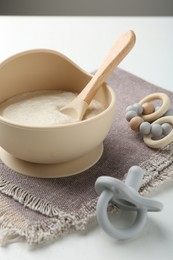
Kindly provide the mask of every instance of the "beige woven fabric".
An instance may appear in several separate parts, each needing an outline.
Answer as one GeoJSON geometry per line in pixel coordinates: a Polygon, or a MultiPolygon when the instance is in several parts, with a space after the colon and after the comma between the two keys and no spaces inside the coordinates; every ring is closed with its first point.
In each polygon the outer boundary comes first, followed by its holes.
{"type": "Polygon", "coordinates": [[[31,245],[46,243],[72,231],[82,230],[87,228],[90,222],[96,220],[96,213],[97,195],[94,188],[95,181],[100,176],[104,175],[113,176],[122,179],[132,165],[140,165],[146,172],[141,189],[141,194],[146,194],[162,184],[173,179],[173,142],[163,149],[156,151],[145,146],[140,135],[131,131],[125,118],[125,109],[129,105],[137,102],[145,96],[154,92],[163,92],[169,94],[173,105],[173,93],[164,90],[137,77],[120,69],[116,69],[108,79],[109,85],[115,90],[117,97],[117,101],[115,117],[112,127],[107,137],[104,142],[104,151],[102,157],[94,166],[82,173],[74,176],[57,179],[43,179],[27,177],[17,173],[11,170],[0,161],[0,211],[1,243],[2,245],[12,241],[24,239],[31,245]]]}

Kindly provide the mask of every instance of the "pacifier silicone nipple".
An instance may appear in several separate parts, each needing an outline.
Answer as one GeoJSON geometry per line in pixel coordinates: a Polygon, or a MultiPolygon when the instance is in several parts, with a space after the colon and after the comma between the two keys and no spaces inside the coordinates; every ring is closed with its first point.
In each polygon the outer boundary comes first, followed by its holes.
{"type": "Polygon", "coordinates": [[[144,171],[138,166],[134,166],[129,169],[125,183],[115,178],[111,177],[107,177],[103,176],[98,178],[95,184],[96,191],[100,196],[98,200],[96,211],[98,222],[99,224],[107,234],[117,239],[122,240],[128,239],[138,234],[143,228],[145,224],[147,217],[147,211],[160,211],[163,207],[162,203],[146,198],[142,197],[138,192],[141,184],[142,179],[144,175],[144,171]],[[108,217],[107,209],[109,202],[113,203],[115,205],[120,209],[128,211],[137,211],[135,222],[129,228],[123,229],[116,228],[110,221],[108,217]]]}

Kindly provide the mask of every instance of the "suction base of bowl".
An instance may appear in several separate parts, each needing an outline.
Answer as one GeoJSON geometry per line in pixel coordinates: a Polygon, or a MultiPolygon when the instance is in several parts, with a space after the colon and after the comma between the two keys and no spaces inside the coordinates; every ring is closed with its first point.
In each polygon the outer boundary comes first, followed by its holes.
{"type": "Polygon", "coordinates": [[[73,175],[80,173],[94,165],[100,158],[103,152],[103,144],[100,144],[98,147],[81,157],[72,161],[64,162],[66,163],[52,164],[41,164],[33,163],[21,160],[16,158],[7,152],[1,147],[0,148],[0,157],[1,159],[4,163],[6,165],[13,170],[24,175],[40,178],[52,178],[65,177],[73,175]]]}

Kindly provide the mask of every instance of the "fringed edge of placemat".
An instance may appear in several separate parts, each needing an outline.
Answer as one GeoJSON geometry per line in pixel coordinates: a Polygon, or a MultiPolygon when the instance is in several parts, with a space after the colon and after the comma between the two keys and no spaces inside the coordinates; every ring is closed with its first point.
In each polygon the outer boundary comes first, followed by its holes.
{"type": "Polygon", "coordinates": [[[28,224],[25,218],[22,219],[21,214],[19,217],[18,213],[11,209],[10,205],[6,202],[5,197],[0,196],[0,222],[1,232],[0,241],[0,245],[3,246],[9,243],[18,242],[23,240],[26,236],[25,231],[28,224]]]}
{"type": "MultiPolygon", "coordinates": [[[[82,205],[81,209],[76,213],[66,214],[51,205],[51,204],[44,200],[35,199],[31,194],[28,194],[23,190],[18,187],[12,185],[5,180],[0,179],[0,190],[4,197],[0,197],[0,224],[2,232],[1,237],[1,246],[11,242],[15,242],[21,240],[22,238],[26,240],[29,245],[35,245],[48,243],[57,238],[76,230],[86,230],[90,223],[96,221],[96,209],[97,199],[92,200],[86,205],[82,205]],[[10,205],[5,200],[5,196],[10,197],[19,202],[24,206],[34,211],[47,216],[47,220],[31,223],[17,212],[11,209],[10,205]],[[25,195],[21,199],[21,194],[25,195]]],[[[144,177],[140,192],[143,195],[151,194],[155,190],[159,189],[163,184],[173,182],[173,142],[167,146],[151,156],[152,157],[139,165],[146,171],[144,177]]],[[[119,211],[114,208],[110,207],[108,211],[119,211]]]]}
{"type": "Polygon", "coordinates": [[[79,231],[86,230],[87,225],[95,221],[96,220],[96,216],[95,212],[97,200],[94,200],[87,205],[81,208],[80,212],[77,214],[69,214],[63,215],[56,217],[50,217],[43,221],[39,221],[34,223],[31,223],[17,212],[13,211],[8,203],[5,198],[0,196],[0,226],[1,228],[0,245],[4,246],[11,243],[20,241],[25,240],[31,246],[39,245],[43,244],[47,244],[56,239],[62,237],[67,234],[71,233],[74,231],[79,231]]]}

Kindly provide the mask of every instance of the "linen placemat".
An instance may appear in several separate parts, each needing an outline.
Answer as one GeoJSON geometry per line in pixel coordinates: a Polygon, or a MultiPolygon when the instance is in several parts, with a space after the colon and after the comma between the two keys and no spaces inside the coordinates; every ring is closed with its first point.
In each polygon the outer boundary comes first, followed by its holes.
{"type": "Polygon", "coordinates": [[[98,198],[94,188],[95,181],[98,177],[103,175],[116,177],[122,179],[132,165],[139,165],[145,170],[145,174],[142,186],[140,190],[141,194],[148,194],[154,189],[160,187],[160,185],[173,179],[173,142],[161,150],[153,150],[145,145],[140,134],[134,133],[129,127],[125,117],[125,110],[127,106],[137,102],[147,95],[156,92],[163,92],[168,94],[173,106],[173,93],[165,90],[133,75],[121,69],[116,69],[109,78],[107,82],[113,88],[116,93],[117,99],[115,115],[114,121],[110,131],[104,142],[104,152],[100,159],[94,166],[80,174],[69,177],[54,179],[45,179],[28,177],[17,173],[7,167],[0,160],[0,211],[1,245],[21,239],[25,239],[30,245],[48,243],[63,235],[74,231],[87,229],[90,222],[96,220],[96,206],[98,198]]]}

